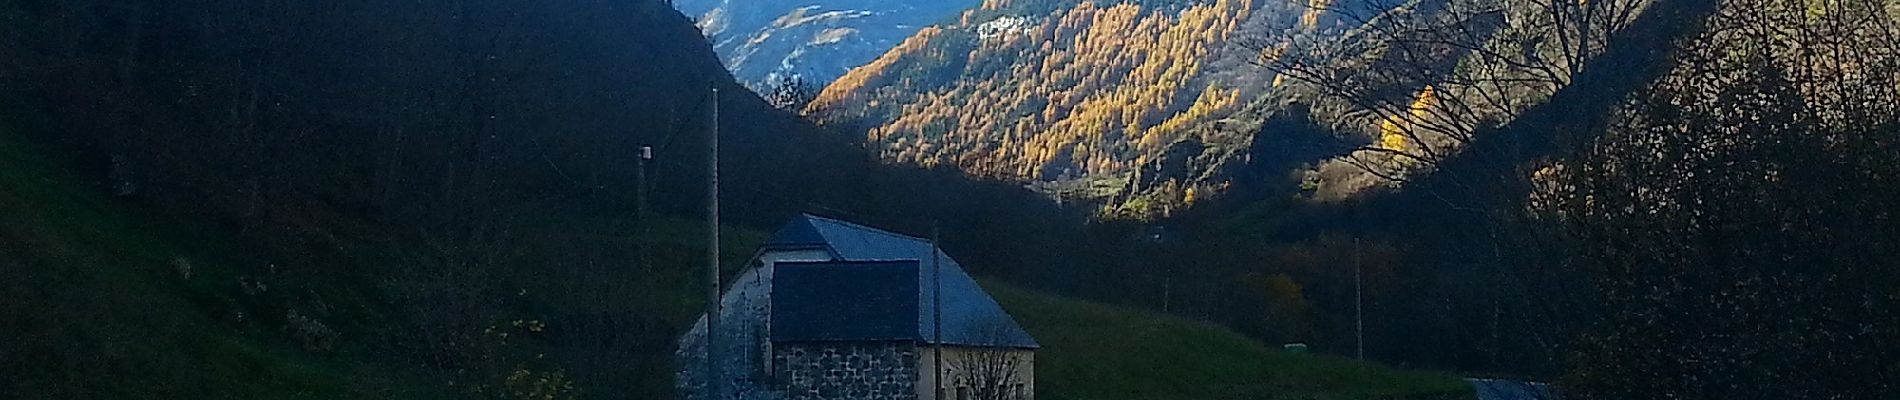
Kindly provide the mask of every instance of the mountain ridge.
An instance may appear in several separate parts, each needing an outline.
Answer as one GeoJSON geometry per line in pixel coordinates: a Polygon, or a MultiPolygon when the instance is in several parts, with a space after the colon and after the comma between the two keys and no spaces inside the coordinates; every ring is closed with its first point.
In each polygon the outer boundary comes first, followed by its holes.
{"type": "Polygon", "coordinates": [[[810,91],[824,86],[851,69],[868,62],[919,30],[976,4],[975,0],[888,1],[868,0],[826,0],[809,2],[726,0],[678,0],[673,5],[685,14],[697,17],[697,23],[731,72],[738,80],[758,93],[771,93],[781,85],[810,85],[810,91]]]}

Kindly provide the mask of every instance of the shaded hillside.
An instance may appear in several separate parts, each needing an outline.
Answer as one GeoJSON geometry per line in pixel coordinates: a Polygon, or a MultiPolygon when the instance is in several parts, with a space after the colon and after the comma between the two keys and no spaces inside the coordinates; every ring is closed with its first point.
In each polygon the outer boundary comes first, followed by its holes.
{"type": "MultiPolygon", "coordinates": [[[[0,169],[6,170],[0,239],[9,295],[0,312],[13,343],[0,348],[9,369],[0,398],[536,398],[596,391],[595,398],[663,398],[672,385],[665,374],[674,328],[696,309],[700,244],[676,245],[656,237],[692,237],[694,224],[662,224],[657,217],[637,221],[656,240],[636,235],[627,162],[640,139],[661,147],[661,171],[699,171],[690,152],[666,152],[669,135],[693,149],[688,111],[619,113],[605,98],[667,110],[706,104],[696,88],[725,77],[683,18],[662,7],[602,8],[592,24],[535,23],[573,30],[493,30],[514,38],[560,38],[489,61],[521,61],[522,53],[562,55],[538,68],[489,66],[472,69],[510,79],[508,101],[465,96],[484,88],[459,79],[472,70],[435,58],[458,54],[453,45],[405,47],[405,38],[427,34],[463,38],[454,28],[428,24],[431,8],[301,8],[268,2],[182,4],[175,10],[137,2],[8,2],[6,89],[8,103],[0,115],[0,169]],[[703,65],[630,63],[637,50],[703,65]],[[627,41],[588,35],[598,27],[635,27],[627,41]],[[533,99],[543,119],[486,125],[531,113],[521,99],[533,99]],[[597,84],[618,87],[619,97],[598,97],[597,84]],[[575,129],[562,136],[540,131],[543,126],[575,129]],[[296,18],[298,31],[271,27],[296,18]],[[298,43],[264,52],[258,44],[298,43]],[[601,69],[576,77],[577,66],[601,69]],[[197,8],[233,10],[199,15],[197,8]]],[[[776,121],[754,97],[728,97],[740,135],[754,135],[776,121]]],[[[692,177],[654,181],[659,208],[704,191],[664,190],[692,177]]],[[[575,9],[544,9],[518,19],[566,19],[575,9]]]]}
{"type": "Polygon", "coordinates": [[[1550,161],[1533,175],[1531,204],[1546,218],[1572,223],[1572,259],[1602,291],[1604,323],[1591,326],[1577,347],[1578,361],[1565,383],[1587,399],[1726,397],[1880,399],[1900,391],[1900,326],[1900,274],[1886,262],[1900,253],[1900,200],[1900,81],[1900,9],[1888,0],[1821,2],[1770,0],[1714,0],[1703,30],[1679,43],[1667,71],[1623,102],[1598,136],[1550,161]]]}
{"type": "MultiPolygon", "coordinates": [[[[851,144],[778,112],[733,81],[688,19],[657,0],[540,3],[470,0],[427,5],[350,2],[315,5],[296,2],[95,0],[1,2],[0,92],[13,101],[2,118],[34,127],[5,133],[59,163],[62,174],[22,178],[54,185],[155,230],[118,235],[41,237],[37,233],[6,236],[7,259],[151,290],[103,304],[153,301],[160,316],[135,308],[57,307],[100,286],[50,273],[5,282],[44,282],[5,316],[42,341],[30,356],[54,367],[3,386],[7,389],[76,382],[74,397],[121,397],[104,381],[118,373],[244,350],[232,371],[315,368],[250,396],[248,386],[225,386],[244,375],[177,375],[199,387],[178,389],[161,382],[130,381],[131,398],[203,391],[215,396],[277,397],[286,389],[381,397],[392,388],[421,387],[459,397],[668,397],[672,339],[700,304],[703,259],[701,215],[713,88],[719,88],[726,225],[771,226],[801,210],[827,211],[885,225],[922,226],[943,219],[946,241],[959,240],[994,274],[1021,276],[1059,267],[1013,253],[1028,248],[1060,248],[1058,233],[1079,228],[1019,187],[968,182],[953,174],[881,167],[851,144]],[[68,260],[62,242],[76,242],[74,254],[117,254],[153,238],[187,241],[111,263],[68,260]],[[185,291],[163,279],[173,257],[190,261],[206,286],[185,291]],[[262,346],[277,350],[224,349],[201,355],[202,344],[150,349],[168,338],[262,346]],[[149,353],[93,363],[75,350],[94,345],[149,353]],[[165,324],[149,341],[112,321],[122,318],[165,324]],[[647,183],[636,179],[640,145],[656,148],[647,183]],[[640,182],[651,188],[646,215],[635,204],[640,182]],[[207,232],[180,234],[172,220],[207,232]],[[186,307],[168,306],[174,297],[199,299],[186,307]],[[37,321],[72,321],[74,330],[37,321]],[[377,377],[381,369],[414,375],[377,377]],[[158,275],[119,277],[120,270],[158,275]]],[[[44,208],[57,198],[6,203],[12,226],[29,232],[67,216],[44,208]]],[[[737,268],[749,249],[742,230],[726,236],[728,265],[737,268]]]]}
{"type": "Polygon", "coordinates": [[[0,350],[1,397],[26,399],[147,398],[208,398],[212,399],[400,397],[440,398],[447,393],[389,362],[357,362],[359,346],[334,349],[351,356],[325,357],[304,352],[300,345],[322,345],[328,325],[300,325],[312,334],[279,334],[284,311],[269,304],[277,297],[240,284],[262,277],[274,291],[295,293],[303,286],[262,275],[253,265],[268,260],[228,231],[203,221],[169,217],[147,206],[116,201],[83,175],[84,168],[55,158],[60,151],[32,140],[41,128],[16,102],[8,102],[0,113],[0,194],[0,288],[9,294],[0,299],[0,335],[10,339],[0,350]]]}

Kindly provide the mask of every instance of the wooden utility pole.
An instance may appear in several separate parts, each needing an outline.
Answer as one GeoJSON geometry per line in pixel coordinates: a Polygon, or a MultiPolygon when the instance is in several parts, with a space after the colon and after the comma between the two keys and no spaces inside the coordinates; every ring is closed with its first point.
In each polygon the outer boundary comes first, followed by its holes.
{"type": "Polygon", "coordinates": [[[1163,281],[1163,314],[1171,314],[1172,283],[1172,279],[1174,271],[1171,261],[1164,274],[1163,281]]]}
{"type": "Polygon", "coordinates": [[[707,205],[708,209],[707,277],[708,281],[706,337],[706,359],[708,400],[722,399],[716,346],[718,339],[718,323],[721,306],[720,280],[719,221],[719,92],[716,86],[711,89],[711,127],[709,135],[709,179],[707,205]]]}
{"type": "Polygon", "coordinates": [[[1356,353],[1357,359],[1364,360],[1363,311],[1363,298],[1362,271],[1360,252],[1360,238],[1355,238],[1353,247],[1355,280],[1355,331],[1356,353]]]}
{"type": "Polygon", "coordinates": [[[651,267],[648,252],[649,229],[651,222],[647,212],[647,201],[649,187],[648,178],[648,167],[653,157],[653,148],[649,145],[642,145],[640,149],[637,165],[636,178],[636,214],[635,218],[636,230],[636,260],[641,273],[649,272],[651,267]]]}
{"type": "Polygon", "coordinates": [[[942,310],[941,295],[941,273],[939,257],[939,249],[940,228],[934,222],[932,227],[931,250],[932,298],[933,337],[934,343],[933,349],[933,400],[943,400],[943,391],[944,385],[942,371],[942,349],[944,345],[942,338],[941,314],[942,310]]]}

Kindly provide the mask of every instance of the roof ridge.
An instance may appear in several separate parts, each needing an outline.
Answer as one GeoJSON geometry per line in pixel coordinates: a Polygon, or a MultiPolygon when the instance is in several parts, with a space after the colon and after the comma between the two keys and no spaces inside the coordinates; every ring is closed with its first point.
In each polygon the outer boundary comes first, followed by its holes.
{"type": "Polygon", "coordinates": [[[836,218],[827,217],[809,213],[802,214],[808,218],[835,223],[854,229],[906,239],[928,243],[929,240],[921,237],[909,235],[888,230],[848,221],[836,218]]]}
{"type": "Polygon", "coordinates": [[[814,265],[818,264],[837,265],[887,264],[921,264],[922,259],[878,259],[876,260],[829,260],[825,261],[799,260],[777,261],[776,264],[785,265],[814,265]]]}

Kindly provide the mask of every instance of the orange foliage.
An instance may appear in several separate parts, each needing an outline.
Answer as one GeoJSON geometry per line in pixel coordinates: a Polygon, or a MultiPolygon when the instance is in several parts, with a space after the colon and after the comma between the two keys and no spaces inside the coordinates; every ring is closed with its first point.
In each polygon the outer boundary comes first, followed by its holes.
{"type": "MultiPolygon", "coordinates": [[[[1218,0],[1175,11],[1147,9],[1135,4],[1098,5],[1090,1],[1042,17],[1013,32],[979,38],[974,33],[976,21],[922,32],[870,64],[854,70],[823,91],[811,107],[814,114],[858,118],[872,126],[867,138],[882,145],[885,158],[925,165],[951,163],[975,174],[1022,179],[1052,178],[1064,174],[1095,174],[1121,172],[1134,164],[1139,150],[1158,150],[1183,136],[1185,126],[1240,103],[1240,92],[1197,82],[1211,53],[1227,41],[1256,7],[1256,0],[1218,0]],[[968,44],[968,54],[948,63],[937,52],[963,48],[958,43],[968,44]],[[916,82],[902,77],[949,77],[948,81],[916,82]]],[[[987,0],[983,6],[992,10],[1006,6],[1008,0],[987,0]]]]}
{"type": "Polygon", "coordinates": [[[1410,117],[1389,116],[1382,122],[1380,130],[1380,146],[1386,149],[1400,151],[1406,150],[1408,132],[1417,121],[1429,117],[1432,108],[1438,106],[1434,88],[1426,85],[1415,97],[1409,107],[1410,117]]]}
{"type": "Polygon", "coordinates": [[[942,32],[942,28],[931,26],[922,29],[917,33],[875,60],[849,72],[826,87],[810,104],[810,109],[822,109],[837,103],[850,94],[861,90],[876,78],[881,77],[908,54],[918,53],[930,46],[932,39],[938,37],[942,32]]]}
{"type": "Polygon", "coordinates": [[[1320,19],[1323,15],[1329,12],[1328,8],[1332,6],[1333,0],[1308,0],[1307,8],[1302,14],[1300,21],[1300,27],[1310,30],[1317,27],[1320,19]]]}

